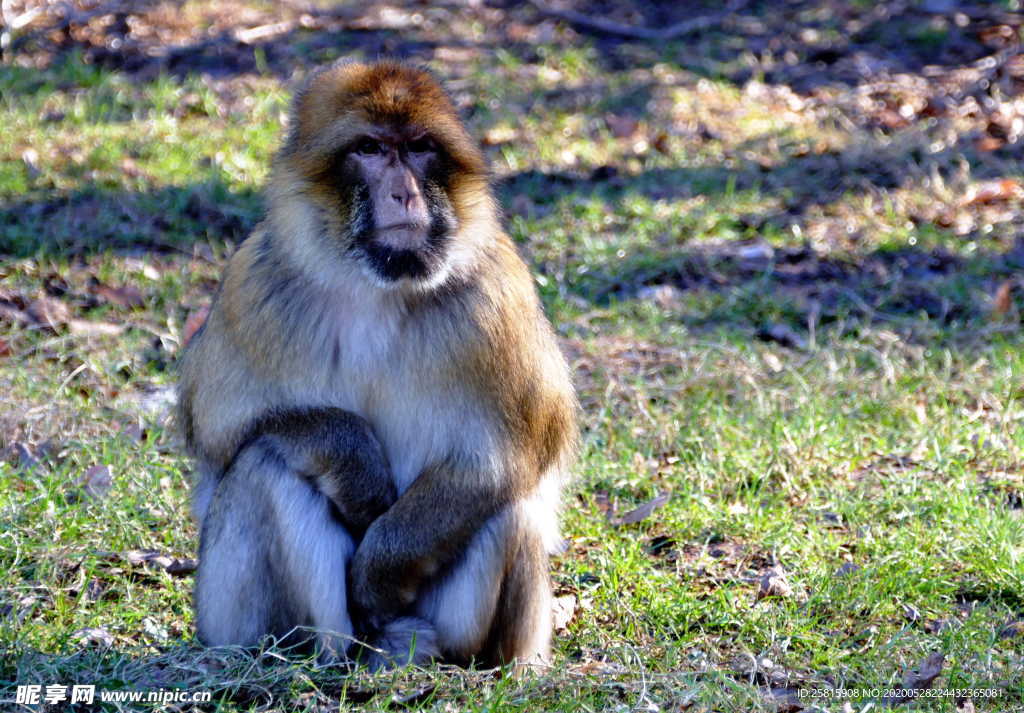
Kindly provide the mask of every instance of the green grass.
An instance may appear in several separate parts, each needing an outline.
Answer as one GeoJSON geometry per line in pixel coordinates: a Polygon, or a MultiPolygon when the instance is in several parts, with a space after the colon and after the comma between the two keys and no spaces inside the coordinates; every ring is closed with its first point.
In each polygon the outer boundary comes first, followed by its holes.
{"type": "MultiPolygon", "coordinates": [[[[1024,176],[1024,164],[1008,153],[978,153],[965,141],[939,151],[914,151],[971,127],[922,120],[890,136],[848,120],[841,99],[817,109],[793,108],[781,90],[755,91],[693,71],[670,44],[654,62],[612,71],[593,44],[555,40],[530,51],[481,52],[460,69],[456,95],[478,137],[499,126],[515,135],[488,148],[510,232],[520,245],[575,371],[583,410],[584,444],[563,517],[568,550],[554,560],[555,594],[575,600],[574,617],[556,637],[555,666],[542,676],[517,679],[443,667],[378,674],[321,666],[272,648],[257,654],[204,650],[192,640],[191,578],[127,560],[129,550],[152,550],[178,558],[195,557],[197,531],[188,514],[188,466],[160,395],[172,382],[187,315],[211,300],[225,258],[262,213],[259,191],[282,130],[288,90],[268,74],[217,82],[163,75],[145,82],[68,57],[43,71],[0,65],[0,299],[22,304],[47,294],[69,306],[72,319],[124,329],[109,336],[69,326],[54,331],[0,320],[0,445],[8,450],[0,465],[0,708],[14,699],[14,684],[92,683],[105,690],[208,689],[223,710],[777,710],[768,690],[892,689],[933,651],[946,655],[936,687],[995,690],[997,698],[974,698],[975,710],[1024,710],[1024,637],[1007,625],[1024,620],[1024,359],[1019,286],[1006,309],[994,309],[998,287],[1019,278],[1020,202],[963,208],[959,199],[982,179],[1024,176]],[[99,296],[93,282],[138,288],[145,304],[132,309],[99,296]],[[665,492],[669,501],[637,524],[617,525],[615,518],[665,492]],[[784,571],[790,594],[757,598],[768,568],[784,571]],[[82,479],[93,466],[107,466],[112,487],[90,494],[82,479]],[[970,212],[975,226],[962,235],[941,219],[944,209],[970,212]],[[635,115],[636,135],[617,138],[608,115],[635,115]],[[75,634],[90,627],[109,633],[111,646],[82,644],[75,634]],[[781,325],[802,340],[788,346],[763,334],[781,325]],[[741,252],[762,241],[773,250],[769,258],[741,252]],[[661,301],[643,289],[667,285],[676,289],[661,301]]],[[[953,698],[933,698],[916,710],[952,710],[953,698]]],[[[815,698],[804,704],[838,712],[844,701],[815,698]]],[[[923,27],[915,42],[940,42],[923,27]]]]}

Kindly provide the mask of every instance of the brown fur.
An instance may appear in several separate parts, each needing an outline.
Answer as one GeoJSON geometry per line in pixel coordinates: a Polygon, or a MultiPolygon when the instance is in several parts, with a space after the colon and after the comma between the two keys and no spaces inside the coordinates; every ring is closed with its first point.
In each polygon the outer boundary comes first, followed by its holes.
{"type": "Polygon", "coordinates": [[[487,641],[475,651],[439,638],[444,654],[499,660],[546,657],[549,621],[549,587],[544,543],[551,535],[538,529],[556,504],[535,497],[543,479],[563,479],[574,452],[576,404],[565,363],[541,309],[529,272],[497,220],[483,156],[459,120],[449,99],[428,74],[394,62],[373,64],[342,63],[315,73],[295,98],[292,130],[272,169],[269,217],[234,254],[205,328],[194,338],[181,363],[180,414],[189,447],[214,483],[261,420],[283,409],[327,406],[349,410],[369,422],[395,472],[398,501],[371,524],[351,563],[351,598],[368,620],[383,625],[414,608],[421,588],[450,574],[486,523],[496,523],[504,541],[499,600],[484,629],[465,641],[487,641]],[[332,154],[370,128],[383,126],[397,132],[427,130],[442,146],[450,163],[446,188],[458,221],[450,273],[438,285],[401,284],[389,289],[368,285],[337,243],[354,198],[339,192],[328,173],[332,154]],[[403,476],[404,466],[417,468],[411,477],[403,476]]]}

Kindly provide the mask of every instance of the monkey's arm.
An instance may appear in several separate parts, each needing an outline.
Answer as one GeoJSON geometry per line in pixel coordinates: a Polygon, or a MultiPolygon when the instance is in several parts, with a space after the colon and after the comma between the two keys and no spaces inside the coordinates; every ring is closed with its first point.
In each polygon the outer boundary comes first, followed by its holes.
{"type": "Polygon", "coordinates": [[[465,467],[447,462],[426,469],[388,511],[370,526],[351,563],[351,593],[357,608],[371,624],[378,625],[399,613],[414,601],[421,583],[455,560],[466,548],[472,536],[494,515],[531,484],[493,475],[470,474],[465,467]]]}
{"type": "Polygon", "coordinates": [[[311,481],[315,487],[333,502],[342,521],[353,534],[360,534],[395,502],[396,494],[383,450],[366,420],[341,408],[317,408],[276,410],[258,420],[248,431],[249,437],[243,440],[243,445],[259,438],[270,438],[278,451],[282,453],[291,469],[311,481]]]}

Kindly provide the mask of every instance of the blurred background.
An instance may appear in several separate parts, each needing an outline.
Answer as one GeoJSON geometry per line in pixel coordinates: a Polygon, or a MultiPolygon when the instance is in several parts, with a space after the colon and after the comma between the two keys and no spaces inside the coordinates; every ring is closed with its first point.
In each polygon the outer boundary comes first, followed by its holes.
{"type": "MultiPolygon", "coordinates": [[[[1024,564],[1021,310],[1024,306],[1024,18],[1020,0],[729,0],[714,2],[263,2],[50,2],[3,0],[0,45],[0,447],[0,647],[9,683],[40,671],[71,678],[85,660],[102,682],[127,665],[141,684],[163,680],[131,648],[189,642],[196,531],[187,516],[187,467],[169,421],[175,357],[212,298],[225,259],[262,216],[260,190],[285,127],[290,90],[312,66],[342,57],[397,57],[430,69],[443,81],[490,160],[507,227],[526,258],[575,372],[584,414],[584,449],[566,517],[567,553],[554,562],[563,679],[528,690],[548,708],[650,704],[668,710],[713,707],[727,694],[739,710],[798,710],[800,687],[838,684],[995,686],[1004,699],[972,702],[980,710],[1024,706],[1024,564]]],[[[180,673],[257,708],[264,699],[195,667],[195,651],[165,648],[180,673]]],[[[311,695],[318,705],[343,695],[328,687],[311,695]]],[[[258,684],[279,693],[285,676],[258,684]]]]}

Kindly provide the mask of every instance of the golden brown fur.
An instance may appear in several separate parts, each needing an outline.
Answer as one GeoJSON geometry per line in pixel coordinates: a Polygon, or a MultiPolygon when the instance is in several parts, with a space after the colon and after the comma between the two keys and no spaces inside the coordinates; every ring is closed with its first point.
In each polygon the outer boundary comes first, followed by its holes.
{"type": "Polygon", "coordinates": [[[574,451],[576,407],[568,372],[540,306],[528,271],[497,220],[483,156],[460,122],[449,99],[429,75],[398,63],[344,63],[317,72],[295,98],[291,134],[274,163],[269,190],[269,215],[232,257],[207,323],[182,359],[179,416],[203,479],[197,487],[196,513],[202,522],[224,474],[230,471],[255,422],[278,410],[331,407],[354,413],[369,423],[390,464],[398,500],[370,526],[352,558],[350,595],[361,618],[380,628],[411,613],[436,625],[439,649],[450,660],[546,659],[550,611],[546,553],[555,538],[556,497],[574,451]],[[350,258],[345,236],[358,198],[340,191],[332,170],[335,152],[371,129],[429,132],[440,146],[456,230],[446,249],[444,269],[429,278],[382,285],[350,258]],[[464,601],[482,602],[474,615],[454,621],[450,610],[464,601]]]}

